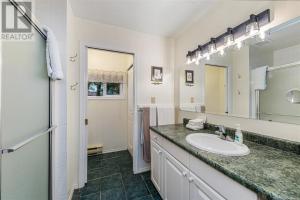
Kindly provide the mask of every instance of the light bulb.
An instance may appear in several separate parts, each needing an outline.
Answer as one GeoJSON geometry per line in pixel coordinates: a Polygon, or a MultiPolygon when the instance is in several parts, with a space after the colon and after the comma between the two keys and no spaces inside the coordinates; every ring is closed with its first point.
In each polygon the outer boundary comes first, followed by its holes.
{"type": "Polygon", "coordinates": [[[190,56],[188,56],[187,59],[186,64],[189,65],[192,63],[190,56]]]}
{"type": "Polygon", "coordinates": [[[224,53],[224,49],[221,49],[220,51],[220,55],[223,56],[225,52],[224,53]]]}
{"type": "Polygon", "coordinates": [[[261,31],[259,35],[260,39],[263,40],[265,39],[266,35],[264,31],[261,31]]]}
{"type": "Polygon", "coordinates": [[[206,60],[210,60],[210,55],[208,53],[206,56],[206,60]]]}
{"type": "Polygon", "coordinates": [[[247,24],[246,29],[246,34],[252,36],[253,36],[259,32],[259,24],[258,24],[256,15],[252,15],[254,14],[250,15],[250,22],[251,23],[247,24]]]}
{"type": "Polygon", "coordinates": [[[242,42],[240,41],[238,41],[236,45],[238,49],[241,49],[242,45],[242,42]]]}
{"type": "Polygon", "coordinates": [[[234,39],[233,30],[232,28],[228,28],[227,30],[227,34],[224,38],[224,44],[225,46],[229,46],[233,44],[234,43],[234,39]]]}

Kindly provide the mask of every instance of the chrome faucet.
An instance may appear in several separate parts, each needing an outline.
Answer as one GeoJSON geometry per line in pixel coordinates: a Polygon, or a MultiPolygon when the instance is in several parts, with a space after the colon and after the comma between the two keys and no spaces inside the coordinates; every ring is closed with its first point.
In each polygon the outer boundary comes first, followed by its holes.
{"type": "Polygon", "coordinates": [[[216,126],[220,129],[219,130],[214,132],[219,135],[220,139],[226,140],[229,141],[233,141],[231,137],[229,136],[227,136],[226,130],[224,126],[222,125],[218,125],[220,126],[216,126]]]}

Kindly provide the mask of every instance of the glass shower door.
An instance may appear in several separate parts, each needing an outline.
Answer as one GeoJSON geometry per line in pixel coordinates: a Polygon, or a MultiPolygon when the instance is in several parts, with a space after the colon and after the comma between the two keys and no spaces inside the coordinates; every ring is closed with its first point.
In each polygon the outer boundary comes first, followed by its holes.
{"type": "Polygon", "coordinates": [[[1,49],[2,66],[1,67],[1,131],[0,146],[1,150],[0,154],[1,195],[1,200],[45,200],[49,199],[50,189],[50,165],[50,123],[50,82],[47,75],[46,67],[45,44],[45,39],[33,27],[34,40],[25,42],[19,41],[2,42],[1,49]]]}

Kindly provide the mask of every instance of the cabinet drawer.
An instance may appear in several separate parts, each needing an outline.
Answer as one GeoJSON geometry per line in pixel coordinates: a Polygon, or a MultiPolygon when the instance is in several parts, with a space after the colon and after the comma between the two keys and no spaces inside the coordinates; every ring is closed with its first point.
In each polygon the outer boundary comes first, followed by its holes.
{"type": "Polygon", "coordinates": [[[212,200],[226,200],[226,199],[213,189],[209,186],[203,181],[191,172],[190,171],[190,176],[189,180],[190,182],[189,186],[190,192],[190,200],[212,200]]]}
{"type": "Polygon", "coordinates": [[[257,194],[238,183],[220,172],[205,163],[197,158],[191,155],[190,156],[190,169],[192,173],[193,173],[206,183],[208,185],[215,190],[220,194],[227,199],[232,200],[240,200],[242,196],[244,200],[256,200],[258,199],[257,194]]]}
{"type": "Polygon", "coordinates": [[[150,131],[150,136],[151,140],[160,145],[163,146],[163,143],[165,139],[156,133],[151,130],[150,131]]]}

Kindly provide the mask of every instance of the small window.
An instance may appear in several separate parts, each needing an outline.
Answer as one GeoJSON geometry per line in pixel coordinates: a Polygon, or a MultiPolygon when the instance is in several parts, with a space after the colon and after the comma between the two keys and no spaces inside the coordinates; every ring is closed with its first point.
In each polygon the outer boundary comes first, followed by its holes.
{"type": "Polygon", "coordinates": [[[120,83],[107,83],[106,88],[106,94],[109,95],[120,95],[120,83]]]}
{"type": "Polygon", "coordinates": [[[88,96],[103,96],[103,83],[101,82],[89,82],[88,85],[88,96]]]}
{"type": "Polygon", "coordinates": [[[112,99],[124,98],[123,91],[123,84],[119,83],[111,83],[93,82],[88,82],[88,96],[91,98],[101,99],[102,98],[114,98],[112,99]]]}

